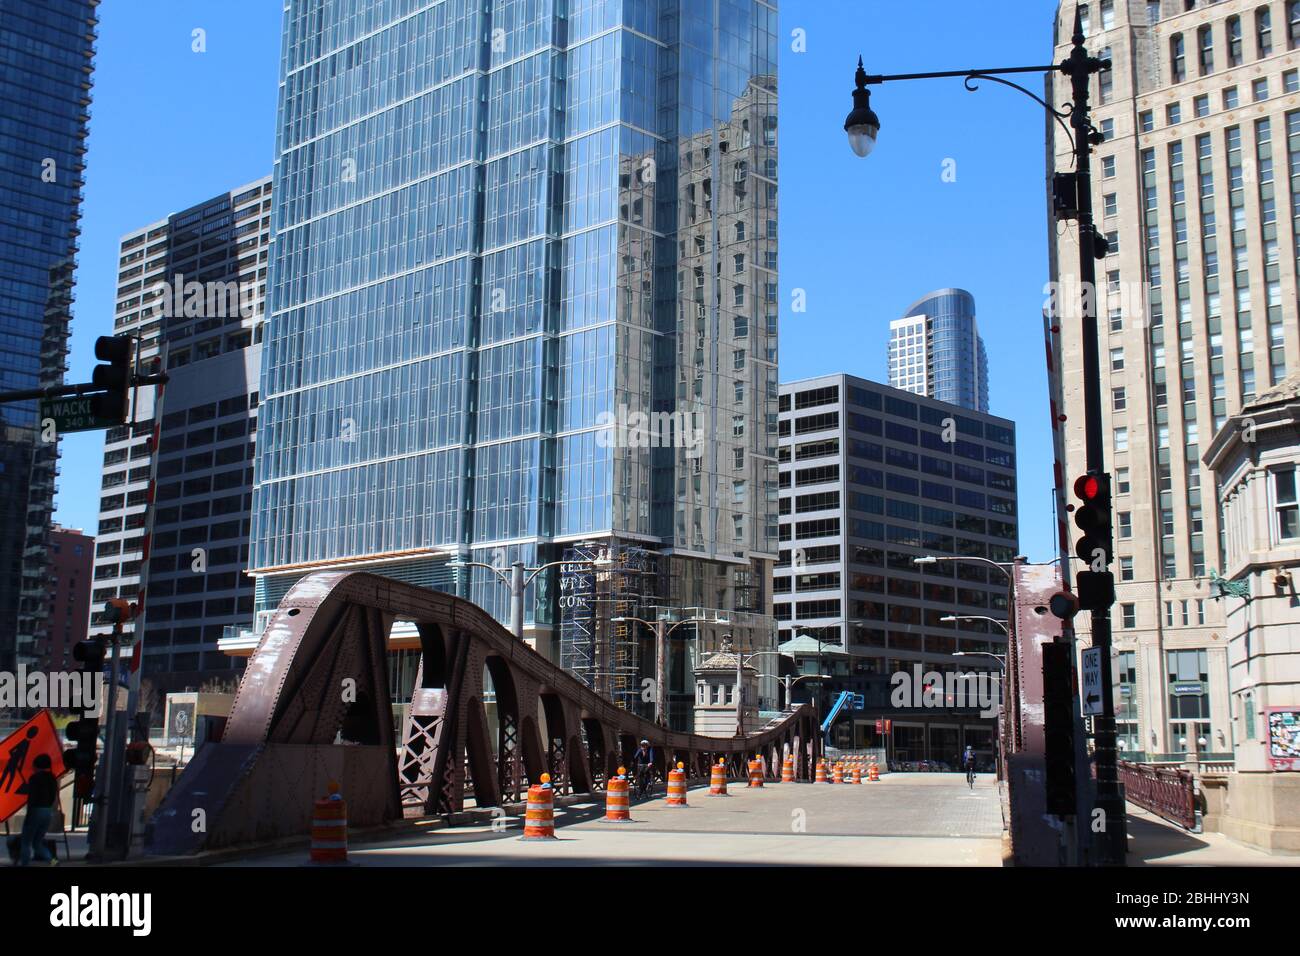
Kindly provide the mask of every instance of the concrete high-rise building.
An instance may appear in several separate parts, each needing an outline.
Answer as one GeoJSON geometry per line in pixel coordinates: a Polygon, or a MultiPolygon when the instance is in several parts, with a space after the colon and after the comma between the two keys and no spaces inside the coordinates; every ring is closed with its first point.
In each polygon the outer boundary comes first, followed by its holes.
{"type": "Polygon", "coordinates": [[[88,618],[91,594],[93,559],[95,540],[78,529],[71,529],[55,524],[50,528],[49,561],[49,576],[47,580],[48,613],[43,643],[38,648],[38,666],[45,671],[64,671],[77,669],[80,665],[72,655],[73,647],[87,636],[88,618]]]}
{"type": "Polygon", "coordinates": [[[979,412],[988,412],[988,367],[984,342],[978,331],[973,296],[965,290],[950,288],[931,292],[909,307],[902,318],[891,321],[888,351],[888,379],[892,387],[979,412]]]}
{"type": "MultiPolygon", "coordinates": [[[[974,709],[898,708],[892,700],[891,675],[997,670],[996,663],[981,655],[956,661],[953,653],[1005,653],[1005,630],[984,618],[1007,620],[1008,578],[986,561],[1010,565],[1017,553],[1018,530],[1014,423],[843,374],[834,374],[780,385],[780,552],[773,582],[782,647],[812,674],[825,673],[834,678],[823,692],[823,714],[835,691],[862,693],[867,709],[854,714],[852,746],[877,745],[875,718],[893,719],[892,753],[901,761],[952,760],[968,742],[989,762],[994,754],[994,722],[974,709]],[[913,559],[928,555],[985,559],[916,565],[913,559]],[[970,619],[946,623],[947,615],[970,619]]],[[[808,681],[793,685],[794,700],[808,699],[808,681]]]]}
{"type": "MultiPolygon", "coordinates": [[[[57,386],[64,382],[83,181],[98,0],[0,0],[0,201],[0,392],[57,386]]],[[[0,526],[6,530],[0,536],[0,670],[13,671],[19,663],[37,665],[38,646],[47,628],[50,528],[53,513],[58,444],[42,440],[37,401],[0,405],[0,526]]]]}
{"type": "MultiPolygon", "coordinates": [[[[240,664],[217,649],[226,629],[251,626],[253,615],[252,581],[246,576],[263,314],[271,218],[271,180],[266,176],[124,235],[120,244],[115,333],[139,337],[141,364],[147,366],[166,349],[169,380],[162,400],[153,531],[143,625],[146,633],[142,671],[159,692],[197,686],[210,677],[226,678],[240,664]]],[[[146,497],[152,462],[149,441],[155,418],[155,389],[140,389],[133,423],[106,432],[93,598],[92,634],[111,629],[101,621],[105,600],[114,597],[135,598],[140,584],[146,497]]]]}
{"type": "MultiPolygon", "coordinates": [[[[1060,3],[1055,26],[1055,59],[1067,56],[1077,8],[1083,10],[1089,52],[1112,60],[1112,68],[1092,81],[1092,121],[1103,138],[1093,157],[1093,208],[1111,251],[1098,266],[1097,313],[1099,318],[1105,449],[1114,492],[1117,602],[1112,612],[1117,658],[1120,755],[1182,754],[1186,740],[1204,738],[1209,755],[1230,754],[1238,714],[1229,711],[1228,639],[1222,602],[1211,600],[1210,573],[1224,567],[1223,526],[1204,450],[1231,415],[1300,366],[1300,324],[1297,320],[1297,205],[1300,194],[1300,3],[1252,0],[1133,2],[1060,3]]],[[[1062,329],[1061,407],[1064,412],[1066,479],[1085,471],[1077,229],[1052,221],[1049,232],[1055,312],[1062,329]]],[[[1061,130],[1049,123],[1048,166],[1069,170],[1072,147],[1061,130]]],[[[1069,100],[1069,80],[1053,75],[1046,99],[1057,103],[1069,100]]]]}
{"type": "MultiPolygon", "coordinates": [[[[251,559],[260,625],[296,580],[318,568],[355,567],[466,594],[506,621],[508,594],[489,571],[451,568],[453,559],[538,566],[575,545],[638,546],[667,557],[655,598],[665,605],[768,612],[767,575],[776,550],[776,7],[762,0],[541,3],[451,1],[423,10],[365,0],[320,4],[291,0],[286,4],[273,241],[251,559]]],[[[535,578],[526,598],[525,636],[558,660],[555,574],[535,578]]]]}

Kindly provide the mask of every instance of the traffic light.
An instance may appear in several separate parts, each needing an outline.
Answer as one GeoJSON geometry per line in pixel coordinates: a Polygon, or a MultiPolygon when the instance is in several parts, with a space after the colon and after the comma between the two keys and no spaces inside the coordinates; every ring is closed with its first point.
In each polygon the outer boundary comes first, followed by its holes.
{"type": "Polygon", "coordinates": [[[117,624],[129,622],[136,616],[137,606],[122,598],[111,598],[106,602],[105,613],[105,622],[112,624],[117,624]]]}
{"type": "Polygon", "coordinates": [[[1108,571],[1082,571],[1077,574],[1076,581],[1079,609],[1092,611],[1110,608],[1115,602],[1114,575],[1108,571]]]}
{"type": "Polygon", "coordinates": [[[1080,600],[1075,595],[1068,591],[1059,591],[1049,599],[1049,608],[1052,614],[1063,621],[1071,621],[1080,609],[1080,600]]]}
{"type": "MultiPolygon", "coordinates": [[[[65,728],[67,739],[76,746],[64,752],[64,765],[74,771],[74,794],[81,799],[89,798],[93,790],[94,769],[97,758],[97,746],[99,731],[99,720],[84,709],[79,718],[70,722],[65,728]]],[[[100,677],[107,649],[104,640],[99,637],[93,637],[75,644],[72,656],[82,665],[82,671],[100,677]]]]}
{"type": "Polygon", "coordinates": [[[1047,812],[1059,816],[1067,816],[1076,814],[1074,745],[1073,682],[1070,644],[1063,642],[1042,644],[1044,731],[1044,747],[1047,812]]]}
{"type": "Polygon", "coordinates": [[[1109,475],[1103,472],[1090,472],[1079,477],[1074,484],[1074,493],[1079,502],[1074,510],[1074,523],[1085,534],[1076,542],[1076,554],[1094,572],[1104,572],[1113,559],[1113,539],[1110,482],[1109,475]]]}
{"type": "Polygon", "coordinates": [[[129,394],[132,381],[131,366],[131,353],[132,339],[128,336],[100,336],[95,343],[95,358],[108,364],[97,365],[92,372],[92,383],[97,387],[105,389],[104,393],[91,395],[91,410],[95,416],[121,424],[126,422],[129,409],[129,394]]]}

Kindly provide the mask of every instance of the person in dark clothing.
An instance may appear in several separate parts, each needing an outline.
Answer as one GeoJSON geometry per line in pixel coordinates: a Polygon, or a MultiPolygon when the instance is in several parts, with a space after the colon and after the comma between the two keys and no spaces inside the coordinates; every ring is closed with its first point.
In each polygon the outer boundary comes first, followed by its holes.
{"type": "Polygon", "coordinates": [[[52,820],[58,797],[58,781],[51,771],[51,758],[46,754],[40,754],[32,761],[35,772],[27,781],[27,809],[21,835],[19,866],[29,865],[34,852],[37,861],[56,863],[45,844],[45,836],[52,820]]]}
{"type": "Polygon", "coordinates": [[[651,784],[654,767],[654,753],[648,740],[643,739],[633,758],[634,779],[636,783],[638,796],[644,796],[649,790],[651,784]]]}

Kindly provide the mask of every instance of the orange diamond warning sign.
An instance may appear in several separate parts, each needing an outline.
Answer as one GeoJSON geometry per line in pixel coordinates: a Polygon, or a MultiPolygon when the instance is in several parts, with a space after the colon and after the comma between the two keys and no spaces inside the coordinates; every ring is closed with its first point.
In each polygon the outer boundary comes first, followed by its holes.
{"type": "Polygon", "coordinates": [[[33,764],[38,755],[48,755],[51,762],[50,770],[57,779],[64,771],[62,743],[48,711],[43,710],[0,743],[0,822],[7,819],[24,806],[27,800],[27,781],[35,771],[33,764]]]}

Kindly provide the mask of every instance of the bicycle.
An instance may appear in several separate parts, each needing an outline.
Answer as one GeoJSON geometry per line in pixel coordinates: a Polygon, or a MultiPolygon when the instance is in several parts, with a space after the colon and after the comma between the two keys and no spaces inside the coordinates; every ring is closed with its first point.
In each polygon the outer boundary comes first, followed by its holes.
{"type": "Polygon", "coordinates": [[[637,799],[644,799],[649,796],[652,790],[654,781],[654,772],[652,767],[647,765],[636,769],[635,778],[635,790],[637,799]]]}
{"type": "Polygon", "coordinates": [[[966,769],[966,779],[969,787],[972,791],[973,789],[975,778],[975,769],[973,764],[969,764],[966,769]]]}

